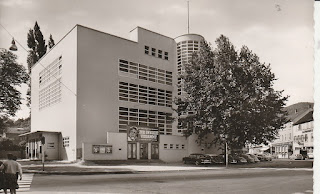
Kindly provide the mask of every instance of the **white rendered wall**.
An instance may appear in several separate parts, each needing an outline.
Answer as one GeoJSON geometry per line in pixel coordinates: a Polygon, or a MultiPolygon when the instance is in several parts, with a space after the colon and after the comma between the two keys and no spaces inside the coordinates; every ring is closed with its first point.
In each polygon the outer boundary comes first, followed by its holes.
{"type": "Polygon", "coordinates": [[[31,106],[31,131],[48,131],[61,132],[62,136],[69,136],[70,140],[69,147],[65,148],[65,152],[71,157],[61,159],[75,160],[76,144],[76,98],[77,88],[76,81],[77,77],[76,73],[77,57],[77,33],[76,27],[70,31],[68,35],[64,37],[62,41],[58,42],[40,61],[40,62],[33,66],[31,78],[32,89],[31,96],[32,101],[31,106]],[[61,86],[62,92],[61,102],[52,105],[41,110],[39,110],[39,73],[60,56],[62,56],[62,80],[63,85],[61,86]]]}
{"type": "Polygon", "coordinates": [[[81,147],[82,142],[105,142],[107,132],[118,132],[118,120],[119,106],[149,110],[172,112],[171,108],[154,106],[129,102],[118,100],[118,84],[120,80],[126,82],[168,90],[173,90],[173,86],[159,84],[124,76],[119,74],[118,60],[121,59],[139,63],[173,72],[174,54],[174,40],[143,29],[137,28],[139,37],[139,43],[108,34],[84,27],[78,26],[78,60],[77,79],[78,90],[77,113],[77,148],[81,147]],[[155,46],[159,49],[170,52],[168,61],[144,54],[144,45],[155,46]]]}
{"type": "Polygon", "coordinates": [[[83,152],[83,160],[127,160],[127,134],[123,133],[108,133],[108,142],[86,142],[82,144],[83,152]],[[104,154],[93,154],[92,151],[92,145],[100,145],[98,144],[107,145],[112,145],[112,153],[104,154]]]}
{"type": "Polygon", "coordinates": [[[173,136],[164,135],[160,135],[159,152],[159,159],[165,162],[177,162],[182,161],[182,158],[186,156],[188,156],[188,143],[186,137],[181,136],[177,136],[171,135],[173,136]],[[167,149],[164,148],[164,144],[166,144],[168,145],[167,149]],[[170,144],[173,144],[173,148],[171,150],[170,148],[170,144]],[[179,144],[179,149],[176,149],[176,145],[179,144]],[[181,145],[184,145],[184,149],[181,149],[181,145]]]}

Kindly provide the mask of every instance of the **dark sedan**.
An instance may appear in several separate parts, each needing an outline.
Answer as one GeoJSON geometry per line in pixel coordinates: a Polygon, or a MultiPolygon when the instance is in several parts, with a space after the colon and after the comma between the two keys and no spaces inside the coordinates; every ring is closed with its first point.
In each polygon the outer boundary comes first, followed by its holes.
{"type": "Polygon", "coordinates": [[[196,154],[191,154],[187,157],[185,157],[184,156],[183,161],[185,164],[189,163],[197,165],[202,164],[211,164],[211,160],[210,156],[208,156],[204,154],[200,154],[194,153],[196,154]]]}

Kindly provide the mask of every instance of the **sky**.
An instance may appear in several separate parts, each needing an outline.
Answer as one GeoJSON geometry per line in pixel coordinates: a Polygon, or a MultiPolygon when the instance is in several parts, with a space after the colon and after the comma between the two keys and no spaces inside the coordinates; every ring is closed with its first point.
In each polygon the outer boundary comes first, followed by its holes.
{"type": "MultiPolygon", "coordinates": [[[[190,32],[202,35],[214,48],[216,39],[222,34],[228,37],[238,50],[245,45],[260,57],[260,61],[270,65],[277,79],[274,84],[275,90],[284,90],[284,95],[290,95],[287,106],[298,102],[313,102],[313,77],[314,49],[313,6],[314,0],[270,0],[266,1],[248,0],[189,0],[190,32]]],[[[0,0],[0,23],[6,28],[7,32],[0,26],[0,48],[9,48],[12,38],[8,32],[22,45],[17,44],[19,50],[15,52],[18,57],[18,62],[26,66],[26,59],[27,53],[23,48],[27,49],[27,34],[37,21],[47,42],[51,33],[56,43],[77,24],[79,24],[118,36],[129,39],[129,32],[137,26],[174,38],[188,32],[188,13],[186,0],[163,0],[159,1],[143,0],[97,0],[93,1],[85,0],[57,0],[53,1],[45,0],[0,0]]],[[[26,118],[30,113],[24,102],[17,114],[16,118],[26,118]]],[[[27,86],[23,85],[21,89],[22,93],[25,94],[27,86]]]]}

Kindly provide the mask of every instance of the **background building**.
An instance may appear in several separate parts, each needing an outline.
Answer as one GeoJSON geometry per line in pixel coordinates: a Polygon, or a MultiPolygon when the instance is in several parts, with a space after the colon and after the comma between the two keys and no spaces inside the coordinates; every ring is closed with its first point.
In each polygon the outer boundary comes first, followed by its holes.
{"type": "Polygon", "coordinates": [[[305,102],[301,102],[289,106],[284,108],[288,113],[287,119],[290,121],[285,125],[284,129],[279,130],[278,138],[274,140],[271,144],[272,148],[271,149],[272,154],[278,158],[289,158],[294,152],[294,150],[299,149],[303,147],[303,145],[301,145],[296,141],[297,137],[302,138],[302,130],[296,129],[300,127],[296,124],[301,122],[298,121],[302,121],[302,117],[303,119],[307,113],[310,117],[313,114],[309,114],[310,110],[312,111],[313,107],[313,103],[305,102]]]}

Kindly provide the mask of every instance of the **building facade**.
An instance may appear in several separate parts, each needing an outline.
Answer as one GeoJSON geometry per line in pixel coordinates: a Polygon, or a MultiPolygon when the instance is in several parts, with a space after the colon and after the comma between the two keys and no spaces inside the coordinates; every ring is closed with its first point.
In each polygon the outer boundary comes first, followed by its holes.
{"type": "Polygon", "coordinates": [[[305,102],[300,102],[302,103],[297,103],[284,108],[287,113],[288,113],[287,117],[289,122],[285,124],[284,128],[279,130],[278,133],[278,138],[274,140],[271,144],[271,152],[275,157],[280,158],[289,158],[293,153],[298,152],[294,150],[296,150],[300,151],[304,147],[298,140],[297,142],[297,138],[302,138],[302,130],[298,129],[300,127],[301,129],[301,126],[297,125],[305,115],[313,109],[313,103],[305,102]]]}
{"type": "Polygon", "coordinates": [[[293,145],[293,149],[294,153],[298,154],[301,150],[306,152],[309,153],[313,153],[313,148],[314,150],[313,143],[313,132],[314,126],[313,113],[313,109],[310,108],[309,110],[305,111],[305,113],[301,115],[301,117],[297,119],[293,125],[294,137],[293,145]]]}
{"type": "MultiPolygon", "coordinates": [[[[44,153],[48,159],[77,160],[100,160],[159,159],[165,161],[180,161],[182,157],[194,152],[206,152],[202,148],[195,144],[195,137],[184,138],[177,128],[177,123],[173,118],[172,100],[177,93],[177,46],[189,48],[189,44],[180,43],[169,37],[138,27],[130,32],[130,39],[126,39],[85,27],[78,24],[60,41],[36,64],[32,68],[31,80],[32,90],[32,101],[31,110],[32,114],[31,127],[31,132],[22,136],[27,142],[27,157],[31,159],[40,159],[44,153]]],[[[192,39],[192,52],[197,50],[199,43],[192,39]]],[[[179,56],[187,58],[182,51],[179,56]]]]}

